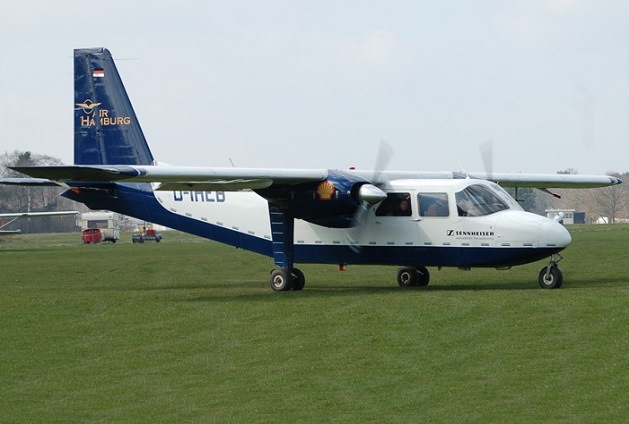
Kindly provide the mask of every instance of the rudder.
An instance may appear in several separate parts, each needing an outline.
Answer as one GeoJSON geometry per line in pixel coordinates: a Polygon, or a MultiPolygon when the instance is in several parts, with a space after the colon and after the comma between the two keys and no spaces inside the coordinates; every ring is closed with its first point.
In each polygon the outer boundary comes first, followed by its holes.
{"type": "Polygon", "coordinates": [[[78,165],[101,165],[105,164],[126,165],[153,165],[153,157],[147,143],[110,52],[106,48],[74,49],[74,84],[75,100],[74,117],[75,121],[74,150],[74,162],[78,165]]]}

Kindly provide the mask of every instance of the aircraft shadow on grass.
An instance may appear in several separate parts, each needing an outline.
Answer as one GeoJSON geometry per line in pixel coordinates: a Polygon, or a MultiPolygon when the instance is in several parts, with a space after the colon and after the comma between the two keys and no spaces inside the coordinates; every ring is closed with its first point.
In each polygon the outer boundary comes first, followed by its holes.
{"type": "MultiPolygon", "coordinates": [[[[206,295],[183,299],[173,299],[173,301],[204,302],[230,301],[238,299],[244,299],[259,302],[276,302],[279,298],[272,296],[261,296],[258,288],[264,287],[260,285],[232,285],[226,284],[219,286],[213,284],[209,285],[189,286],[185,289],[208,289],[217,292],[216,295],[206,295]],[[247,287],[256,289],[245,293],[247,287]]],[[[345,296],[346,297],[355,297],[378,294],[398,297],[401,292],[399,287],[371,287],[348,285],[318,287],[314,284],[307,294],[302,293],[300,298],[324,298],[345,296]]],[[[467,285],[454,285],[412,288],[405,290],[406,295],[421,296],[421,292],[436,292],[469,291],[506,290],[510,291],[519,290],[538,290],[534,287],[505,285],[493,284],[467,285]]],[[[179,290],[176,286],[155,288],[166,290],[179,290]]]]}

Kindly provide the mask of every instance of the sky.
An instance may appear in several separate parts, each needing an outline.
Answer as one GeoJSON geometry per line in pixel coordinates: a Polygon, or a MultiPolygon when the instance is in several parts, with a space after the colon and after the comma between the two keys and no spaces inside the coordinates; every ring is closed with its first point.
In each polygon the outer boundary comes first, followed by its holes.
{"type": "Polygon", "coordinates": [[[57,157],[67,164],[73,163],[73,48],[107,47],[112,53],[155,159],[172,165],[292,168],[346,168],[427,171],[452,170],[485,171],[481,146],[491,142],[493,153],[489,171],[502,172],[553,173],[571,168],[585,175],[629,171],[629,2],[572,0],[400,1],[253,0],[215,1],[210,0],[77,2],[68,0],[0,0],[0,153],[20,150],[57,157]],[[394,151],[390,160],[384,163],[377,155],[383,139],[394,151]]]}

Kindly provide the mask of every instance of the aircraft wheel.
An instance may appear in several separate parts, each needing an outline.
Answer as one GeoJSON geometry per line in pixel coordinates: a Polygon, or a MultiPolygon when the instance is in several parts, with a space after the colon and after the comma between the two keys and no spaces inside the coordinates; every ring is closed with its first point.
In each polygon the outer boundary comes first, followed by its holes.
{"type": "Polygon", "coordinates": [[[397,278],[398,284],[402,287],[408,287],[417,285],[420,277],[417,268],[411,267],[401,267],[398,271],[397,278]]]}
{"type": "Polygon", "coordinates": [[[539,274],[538,279],[539,284],[542,288],[547,289],[556,289],[560,288],[563,282],[563,275],[559,268],[555,265],[550,267],[550,271],[547,275],[547,267],[542,268],[539,274]]]}
{"type": "Polygon", "coordinates": [[[293,277],[289,269],[285,268],[281,268],[279,269],[274,269],[271,273],[270,278],[270,282],[271,288],[275,291],[286,291],[290,290],[293,286],[293,277]]]}
{"type": "Polygon", "coordinates": [[[417,285],[420,286],[426,286],[429,284],[430,278],[430,274],[427,268],[422,266],[416,268],[419,275],[417,285]]]}
{"type": "Polygon", "coordinates": [[[302,271],[296,268],[292,268],[291,273],[293,278],[292,285],[293,283],[292,290],[297,291],[303,290],[303,289],[305,285],[305,277],[302,271]]]}

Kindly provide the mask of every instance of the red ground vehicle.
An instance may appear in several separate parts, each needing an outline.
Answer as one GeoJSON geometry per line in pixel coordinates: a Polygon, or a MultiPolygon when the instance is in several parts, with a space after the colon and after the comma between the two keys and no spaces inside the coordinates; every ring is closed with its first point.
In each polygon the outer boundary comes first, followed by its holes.
{"type": "Polygon", "coordinates": [[[132,238],[133,243],[156,242],[158,242],[163,238],[161,234],[156,232],[154,229],[145,229],[144,233],[140,235],[133,235],[132,238]]]}
{"type": "Polygon", "coordinates": [[[84,244],[88,244],[92,243],[95,244],[99,243],[102,239],[102,233],[100,229],[96,228],[88,228],[90,229],[83,230],[82,233],[82,239],[84,244]]]}

